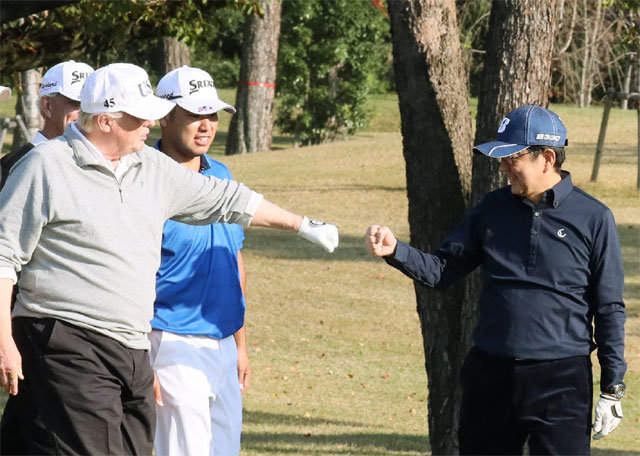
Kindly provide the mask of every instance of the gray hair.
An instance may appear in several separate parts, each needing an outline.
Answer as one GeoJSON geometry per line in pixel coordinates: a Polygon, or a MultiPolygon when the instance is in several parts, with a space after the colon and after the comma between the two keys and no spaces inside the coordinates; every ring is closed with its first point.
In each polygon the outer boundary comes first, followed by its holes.
{"type": "Polygon", "coordinates": [[[61,94],[57,92],[39,96],[37,103],[38,110],[40,114],[43,118],[45,117],[41,106],[41,102],[42,98],[54,98],[61,94]]]}
{"type": "Polygon", "coordinates": [[[104,114],[108,117],[114,119],[123,117],[123,112],[99,113],[87,113],[81,110],[78,117],[77,123],[81,130],[85,132],[90,132],[93,127],[93,118],[101,114],[104,114]]]}

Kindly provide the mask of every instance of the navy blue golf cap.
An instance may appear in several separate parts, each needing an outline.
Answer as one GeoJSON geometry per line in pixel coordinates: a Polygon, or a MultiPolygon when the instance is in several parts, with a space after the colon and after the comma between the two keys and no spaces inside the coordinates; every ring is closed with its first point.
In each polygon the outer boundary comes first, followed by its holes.
{"type": "Polygon", "coordinates": [[[530,105],[517,108],[509,113],[501,122],[499,127],[496,141],[474,146],[474,150],[490,157],[499,158],[511,156],[533,145],[542,145],[556,147],[563,147],[568,144],[566,128],[559,117],[551,111],[536,105],[530,105]]]}

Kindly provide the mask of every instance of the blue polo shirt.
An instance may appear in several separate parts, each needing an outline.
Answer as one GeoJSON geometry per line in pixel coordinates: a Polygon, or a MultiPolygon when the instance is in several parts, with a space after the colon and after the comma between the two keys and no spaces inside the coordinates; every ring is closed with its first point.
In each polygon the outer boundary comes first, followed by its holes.
{"type": "Polygon", "coordinates": [[[557,359],[589,354],[596,346],[602,371],[601,386],[605,388],[621,382],[626,369],[624,358],[624,328],[625,314],[622,296],[624,283],[621,251],[613,215],[605,205],[573,185],[569,174],[563,172],[562,180],[545,194],[538,205],[513,194],[508,186],[490,193],[469,213],[434,254],[426,254],[399,241],[394,257],[386,258],[387,262],[410,277],[436,289],[443,289],[480,266],[485,284],[478,303],[477,324],[473,336],[474,344],[483,351],[498,356],[538,360],[557,359]]]}
{"type": "MultiPolygon", "coordinates": [[[[164,224],[160,267],[157,273],[156,290],[156,299],[154,307],[154,317],[151,323],[153,329],[188,335],[204,335],[216,338],[225,338],[237,332],[244,324],[245,302],[240,283],[237,253],[243,246],[244,234],[241,225],[217,223],[203,226],[189,225],[169,220],[164,224]]],[[[202,156],[201,174],[231,180],[231,174],[226,166],[215,160],[202,156]]]]}

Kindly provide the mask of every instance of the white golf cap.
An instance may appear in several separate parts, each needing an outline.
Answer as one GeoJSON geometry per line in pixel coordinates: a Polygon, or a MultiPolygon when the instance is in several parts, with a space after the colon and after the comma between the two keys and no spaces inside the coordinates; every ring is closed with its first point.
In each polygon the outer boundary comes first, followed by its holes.
{"type": "Polygon", "coordinates": [[[10,99],[12,92],[10,88],[4,86],[0,86],[0,102],[8,101],[10,99]]]}
{"type": "Polygon", "coordinates": [[[157,96],[164,98],[178,105],[188,111],[194,114],[203,115],[215,113],[222,109],[232,114],[236,112],[235,108],[219,99],[212,77],[207,72],[200,69],[186,66],[183,66],[169,72],[159,81],[156,92],[157,96]]]}
{"type": "Polygon", "coordinates": [[[114,63],[98,69],[88,77],[83,87],[81,97],[81,110],[87,113],[95,114],[109,112],[125,112],[135,117],[146,120],[157,120],[163,117],[173,108],[174,104],[155,96],[147,74],[145,70],[135,65],[127,63],[114,63]]]}
{"type": "Polygon", "coordinates": [[[80,95],[83,84],[86,78],[94,71],[92,67],[86,64],[71,60],[57,64],[52,67],[44,74],[40,89],[40,96],[47,96],[55,93],[59,93],[75,101],[80,101],[80,95]]]}

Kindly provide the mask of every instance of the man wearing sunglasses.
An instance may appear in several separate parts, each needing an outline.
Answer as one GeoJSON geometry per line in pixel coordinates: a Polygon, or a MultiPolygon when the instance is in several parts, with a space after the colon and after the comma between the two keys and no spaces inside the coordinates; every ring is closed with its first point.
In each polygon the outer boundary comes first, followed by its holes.
{"type": "Polygon", "coordinates": [[[590,453],[592,394],[593,387],[590,354],[596,348],[601,369],[600,394],[593,424],[594,440],[607,436],[623,418],[620,400],[625,392],[624,329],[623,276],[621,250],[612,213],[605,205],[574,186],[569,173],[562,170],[568,134],[559,117],[547,109],[532,105],[515,109],[501,121],[496,141],[476,146],[474,151],[500,160],[500,171],[507,175],[510,185],[487,194],[468,214],[433,254],[424,253],[396,239],[388,227],[370,226],[364,239],[368,250],[411,278],[436,289],[443,289],[482,266],[484,286],[478,302],[477,324],[473,336],[473,346],[461,370],[462,396],[459,432],[460,454],[520,454],[527,439],[532,454],[560,454],[585,455],[590,453]]]}

